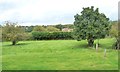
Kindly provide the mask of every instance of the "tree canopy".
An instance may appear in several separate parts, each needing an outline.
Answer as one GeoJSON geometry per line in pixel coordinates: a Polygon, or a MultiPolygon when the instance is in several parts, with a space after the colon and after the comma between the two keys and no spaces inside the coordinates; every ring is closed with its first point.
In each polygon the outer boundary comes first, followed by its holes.
{"type": "Polygon", "coordinates": [[[110,32],[108,32],[110,28],[109,20],[110,19],[106,17],[105,14],[101,13],[99,13],[99,9],[97,7],[95,10],[93,6],[90,7],[84,8],[83,7],[83,12],[82,10],[81,14],[77,14],[73,17],[75,18],[74,25],[74,35],[75,39],[77,39],[79,41],[83,39],[87,39],[88,43],[89,46],[93,46],[94,40],[99,38],[103,38],[110,32]]]}
{"type": "Polygon", "coordinates": [[[7,21],[6,20],[5,24],[2,29],[2,33],[3,37],[2,35],[3,40],[7,40],[12,41],[12,45],[15,45],[19,40],[23,40],[24,38],[24,34],[25,36],[24,31],[21,27],[20,27],[16,24],[18,23],[14,23],[7,21]]]}

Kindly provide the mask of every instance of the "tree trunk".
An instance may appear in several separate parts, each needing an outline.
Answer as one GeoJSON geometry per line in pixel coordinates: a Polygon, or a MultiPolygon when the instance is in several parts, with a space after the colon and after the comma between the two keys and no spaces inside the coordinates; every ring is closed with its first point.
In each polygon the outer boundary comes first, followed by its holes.
{"type": "Polygon", "coordinates": [[[93,38],[89,38],[91,39],[88,39],[88,46],[92,47],[94,43],[94,39],[93,38]]]}
{"type": "Polygon", "coordinates": [[[12,45],[16,45],[16,40],[13,40],[12,43],[12,45]]]}

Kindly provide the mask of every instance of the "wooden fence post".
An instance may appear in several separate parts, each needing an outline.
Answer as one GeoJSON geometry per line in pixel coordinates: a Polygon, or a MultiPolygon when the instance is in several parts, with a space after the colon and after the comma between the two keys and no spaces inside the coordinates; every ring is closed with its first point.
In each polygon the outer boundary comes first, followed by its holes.
{"type": "Polygon", "coordinates": [[[106,48],[104,51],[104,57],[106,57],[106,48]]]}
{"type": "Polygon", "coordinates": [[[96,52],[98,52],[98,44],[96,44],[96,52]]]}

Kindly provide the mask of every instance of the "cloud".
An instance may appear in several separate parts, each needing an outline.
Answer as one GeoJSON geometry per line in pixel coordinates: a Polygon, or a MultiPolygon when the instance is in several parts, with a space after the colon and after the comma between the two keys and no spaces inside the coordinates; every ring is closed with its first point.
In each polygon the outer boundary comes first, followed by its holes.
{"type": "Polygon", "coordinates": [[[27,25],[44,24],[53,24],[64,23],[62,24],[69,23],[73,23],[74,19],[74,15],[81,12],[83,7],[86,7],[95,6],[95,8],[99,8],[100,12],[104,13],[104,14],[112,20],[117,20],[118,16],[117,17],[118,13],[118,0],[110,0],[112,1],[106,0],[98,0],[100,1],[96,0],[1,0],[0,3],[0,21],[1,19],[0,23],[1,23],[7,20],[15,22],[18,22],[22,24],[20,25],[27,25]]]}

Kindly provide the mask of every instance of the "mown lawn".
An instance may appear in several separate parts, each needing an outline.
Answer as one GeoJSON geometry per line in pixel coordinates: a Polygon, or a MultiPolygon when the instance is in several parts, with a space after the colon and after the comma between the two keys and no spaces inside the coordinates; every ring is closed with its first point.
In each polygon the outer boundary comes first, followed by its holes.
{"type": "Polygon", "coordinates": [[[118,68],[118,51],[116,50],[111,49],[113,41],[115,40],[109,38],[107,39],[101,39],[100,41],[101,47],[100,47],[98,52],[96,52],[95,48],[88,48],[87,45],[87,41],[85,40],[81,41],[71,40],[57,40],[39,41],[23,41],[19,42],[19,44],[15,46],[10,46],[11,42],[3,42],[3,46],[2,50],[3,50],[2,54],[3,63],[2,61],[3,66],[3,70],[117,70],[118,68]],[[104,51],[105,47],[107,50],[107,55],[105,59],[104,55],[104,51]]]}

